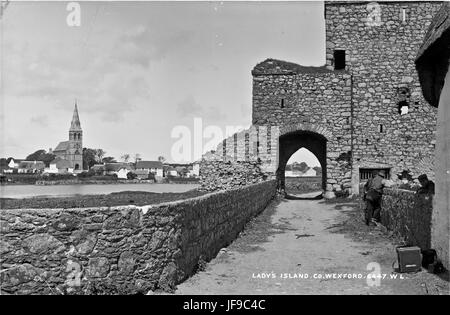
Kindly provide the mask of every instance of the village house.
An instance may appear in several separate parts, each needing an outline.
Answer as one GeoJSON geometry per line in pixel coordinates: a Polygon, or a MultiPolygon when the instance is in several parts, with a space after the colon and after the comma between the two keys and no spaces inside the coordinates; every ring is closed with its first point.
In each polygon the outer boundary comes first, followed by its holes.
{"type": "Polygon", "coordinates": [[[105,165],[103,164],[96,164],[91,167],[90,166],[90,171],[94,172],[96,174],[100,175],[104,174],[105,170],[105,165]]]}
{"type": "Polygon", "coordinates": [[[158,161],[138,161],[136,164],[136,171],[140,171],[138,173],[143,175],[147,171],[148,171],[147,175],[150,173],[154,174],[156,180],[161,180],[163,177],[163,166],[162,162],[158,161]],[[145,171],[145,172],[141,172],[143,171],[145,171]]]}
{"type": "Polygon", "coordinates": [[[18,173],[40,173],[44,171],[45,167],[45,166],[44,162],[40,161],[23,161],[21,162],[20,162],[17,169],[18,169],[18,173]]]}
{"type": "Polygon", "coordinates": [[[9,168],[12,169],[18,169],[19,167],[20,162],[25,161],[22,159],[15,159],[11,158],[10,162],[8,164],[9,168]]]}
{"type": "Polygon", "coordinates": [[[165,176],[172,176],[176,177],[178,176],[178,172],[177,172],[176,168],[172,167],[174,166],[167,165],[166,167],[165,165],[165,170],[164,172],[165,176]]]}
{"type": "Polygon", "coordinates": [[[127,163],[106,163],[104,166],[104,174],[107,175],[115,175],[120,179],[127,179],[127,174],[132,171],[133,171],[133,167],[129,164],[127,163]]]}
{"type": "Polygon", "coordinates": [[[136,175],[136,178],[140,180],[145,180],[149,179],[150,172],[151,171],[147,169],[143,169],[137,170],[137,169],[132,172],[136,175]]]}
{"type": "Polygon", "coordinates": [[[55,159],[50,162],[49,166],[50,167],[45,169],[45,173],[56,174],[62,174],[71,173],[74,171],[70,162],[62,158],[58,157],[55,158],[55,159]]]}
{"type": "Polygon", "coordinates": [[[200,163],[198,162],[193,162],[189,171],[189,177],[198,177],[200,174],[200,163]]]}

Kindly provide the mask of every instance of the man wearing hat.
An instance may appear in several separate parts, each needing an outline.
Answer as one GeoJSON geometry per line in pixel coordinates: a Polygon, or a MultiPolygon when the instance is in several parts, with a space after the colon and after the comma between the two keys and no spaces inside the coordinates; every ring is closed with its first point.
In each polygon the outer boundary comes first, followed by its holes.
{"type": "Polygon", "coordinates": [[[417,194],[421,194],[434,195],[435,193],[435,185],[433,181],[429,180],[426,174],[423,174],[419,176],[418,179],[421,185],[421,187],[417,190],[417,194]]]}
{"type": "Polygon", "coordinates": [[[373,221],[380,222],[381,200],[382,195],[384,186],[384,179],[385,175],[384,171],[380,171],[374,170],[372,178],[368,180],[364,187],[365,193],[364,195],[366,204],[365,215],[365,219],[366,225],[374,224],[373,221]]]}

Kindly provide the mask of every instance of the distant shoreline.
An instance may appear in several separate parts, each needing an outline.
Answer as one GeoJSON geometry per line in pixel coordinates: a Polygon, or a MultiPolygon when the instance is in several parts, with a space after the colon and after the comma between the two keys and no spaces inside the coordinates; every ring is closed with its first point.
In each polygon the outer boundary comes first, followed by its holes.
{"type": "Polygon", "coordinates": [[[156,192],[134,191],[127,191],[115,192],[107,194],[93,194],[66,196],[57,196],[53,197],[45,196],[40,196],[24,198],[0,198],[1,210],[14,209],[57,209],[101,207],[123,206],[130,205],[140,206],[156,204],[186,199],[201,196],[208,192],[193,189],[185,192],[156,192]]]}
{"type": "Polygon", "coordinates": [[[104,180],[58,180],[56,181],[37,181],[33,184],[34,183],[14,182],[4,182],[0,183],[0,186],[28,186],[32,185],[39,186],[67,185],[97,185],[136,184],[183,184],[198,185],[200,180],[179,181],[157,182],[153,180],[110,180],[112,181],[104,180]]]}

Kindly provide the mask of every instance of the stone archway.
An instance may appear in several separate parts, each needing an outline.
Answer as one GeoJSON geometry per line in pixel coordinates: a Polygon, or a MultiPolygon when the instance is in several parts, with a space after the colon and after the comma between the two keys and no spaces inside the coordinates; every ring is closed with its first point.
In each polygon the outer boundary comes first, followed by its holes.
{"type": "Polygon", "coordinates": [[[326,191],[327,175],[327,138],[321,134],[310,130],[285,131],[279,138],[279,158],[278,167],[276,172],[280,190],[285,191],[285,170],[287,162],[292,155],[301,148],[306,148],[316,156],[320,163],[322,168],[322,189],[326,191]]]}

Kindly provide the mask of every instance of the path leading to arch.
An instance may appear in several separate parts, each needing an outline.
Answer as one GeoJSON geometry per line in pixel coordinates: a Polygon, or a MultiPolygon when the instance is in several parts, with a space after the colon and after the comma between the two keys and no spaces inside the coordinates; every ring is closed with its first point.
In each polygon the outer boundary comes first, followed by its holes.
{"type": "Polygon", "coordinates": [[[348,202],[331,204],[323,200],[283,200],[272,204],[260,215],[249,223],[245,230],[227,249],[223,249],[205,268],[178,286],[176,294],[449,294],[448,282],[424,271],[410,275],[404,275],[404,279],[399,279],[400,275],[392,272],[392,264],[396,259],[394,246],[387,233],[380,228],[368,228],[363,224],[355,203],[348,202]],[[380,264],[382,274],[386,274],[386,278],[380,281],[380,285],[369,286],[366,277],[368,273],[367,267],[372,261],[380,264]],[[345,274],[357,277],[361,274],[363,279],[337,278],[345,274]],[[398,277],[390,280],[391,273],[398,277]]]}

